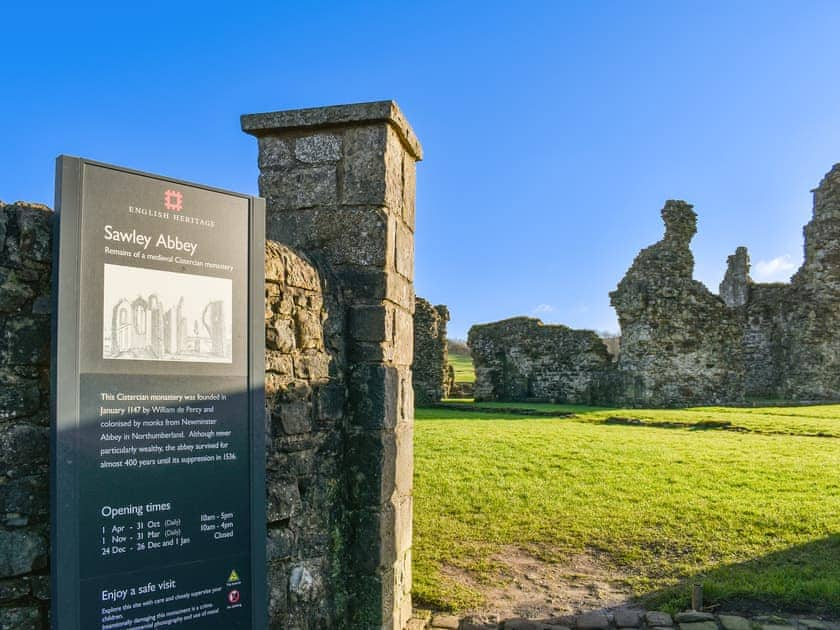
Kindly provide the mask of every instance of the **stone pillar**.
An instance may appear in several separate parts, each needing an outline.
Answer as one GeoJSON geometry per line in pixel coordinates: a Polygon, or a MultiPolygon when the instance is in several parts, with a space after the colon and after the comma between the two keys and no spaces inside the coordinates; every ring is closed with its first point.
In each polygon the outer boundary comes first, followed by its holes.
{"type": "Polygon", "coordinates": [[[751,280],[749,275],[750,265],[748,252],[746,247],[741,246],[736,249],[734,254],[729,256],[727,260],[727,270],[723,280],[719,286],[719,295],[729,308],[736,308],[745,306],[749,300],[749,296],[751,280]]]}
{"type": "Polygon", "coordinates": [[[259,138],[260,194],[267,199],[267,237],[300,251],[332,272],[347,308],[348,406],[345,452],[347,574],[342,577],[347,595],[347,624],[354,628],[403,628],[411,614],[411,558],[413,397],[410,368],[413,357],[415,162],[422,158],[422,150],[413,132],[394,101],[380,102],[248,115],[242,117],[242,130],[259,138]]]}

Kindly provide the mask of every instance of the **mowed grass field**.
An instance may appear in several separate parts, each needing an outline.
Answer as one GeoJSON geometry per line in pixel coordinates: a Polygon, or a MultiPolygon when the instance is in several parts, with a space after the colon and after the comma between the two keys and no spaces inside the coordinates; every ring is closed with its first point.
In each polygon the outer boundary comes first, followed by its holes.
{"type": "Polygon", "coordinates": [[[453,366],[455,374],[455,383],[471,383],[475,382],[475,373],[471,357],[467,354],[458,353],[450,351],[448,355],[449,359],[449,363],[453,366]]]}
{"type": "Polygon", "coordinates": [[[498,559],[505,549],[516,548],[558,566],[577,554],[594,553],[644,604],[674,610],[689,605],[689,583],[702,582],[707,603],[735,609],[760,609],[840,615],[840,406],[658,410],[603,409],[557,405],[528,405],[546,411],[575,414],[571,417],[529,417],[454,408],[416,410],[415,436],[414,591],[418,603],[456,611],[489,604],[475,586],[507,580],[505,568],[498,559]]]}

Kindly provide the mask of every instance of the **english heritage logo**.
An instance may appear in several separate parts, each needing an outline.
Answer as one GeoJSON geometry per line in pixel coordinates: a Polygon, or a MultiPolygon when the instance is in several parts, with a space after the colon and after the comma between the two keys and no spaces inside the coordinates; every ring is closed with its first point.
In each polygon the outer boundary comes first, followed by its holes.
{"type": "Polygon", "coordinates": [[[172,189],[167,189],[164,193],[164,206],[166,210],[180,212],[183,208],[183,193],[172,189]]]}

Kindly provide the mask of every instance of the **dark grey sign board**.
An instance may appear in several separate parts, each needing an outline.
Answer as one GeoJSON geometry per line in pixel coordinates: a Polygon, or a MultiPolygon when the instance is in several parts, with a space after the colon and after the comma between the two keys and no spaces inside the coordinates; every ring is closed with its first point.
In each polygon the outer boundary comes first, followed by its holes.
{"type": "Polygon", "coordinates": [[[53,326],[52,513],[52,621],[57,629],[139,630],[147,628],[221,630],[265,627],[264,330],[264,200],[63,155],[57,161],[53,326]]]}

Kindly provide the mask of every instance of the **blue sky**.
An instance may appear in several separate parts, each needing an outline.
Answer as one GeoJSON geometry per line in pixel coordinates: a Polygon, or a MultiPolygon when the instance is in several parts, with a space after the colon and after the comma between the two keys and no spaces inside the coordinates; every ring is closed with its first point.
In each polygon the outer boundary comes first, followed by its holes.
{"type": "Polygon", "coordinates": [[[427,159],[418,166],[417,293],[452,309],[451,335],[463,338],[471,324],[528,314],[577,327],[618,330],[608,296],[641,248],[658,240],[663,230],[658,211],[669,197],[688,200],[699,214],[695,276],[716,291],[728,255],[740,244],[749,246],[756,278],[785,279],[802,262],[802,227],[811,215],[811,189],[840,157],[839,4],[827,2],[624,2],[526,3],[232,3],[146,2],[133,6],[56,3],[4,3],[0,10],[3,38],[0,59],[0,199],[53,202],[54,157],[63,152],[250,193],[256,192],[256,143],[239,131],[239,114],[392,98],[400,104],[423,144],[427,159]]]}

